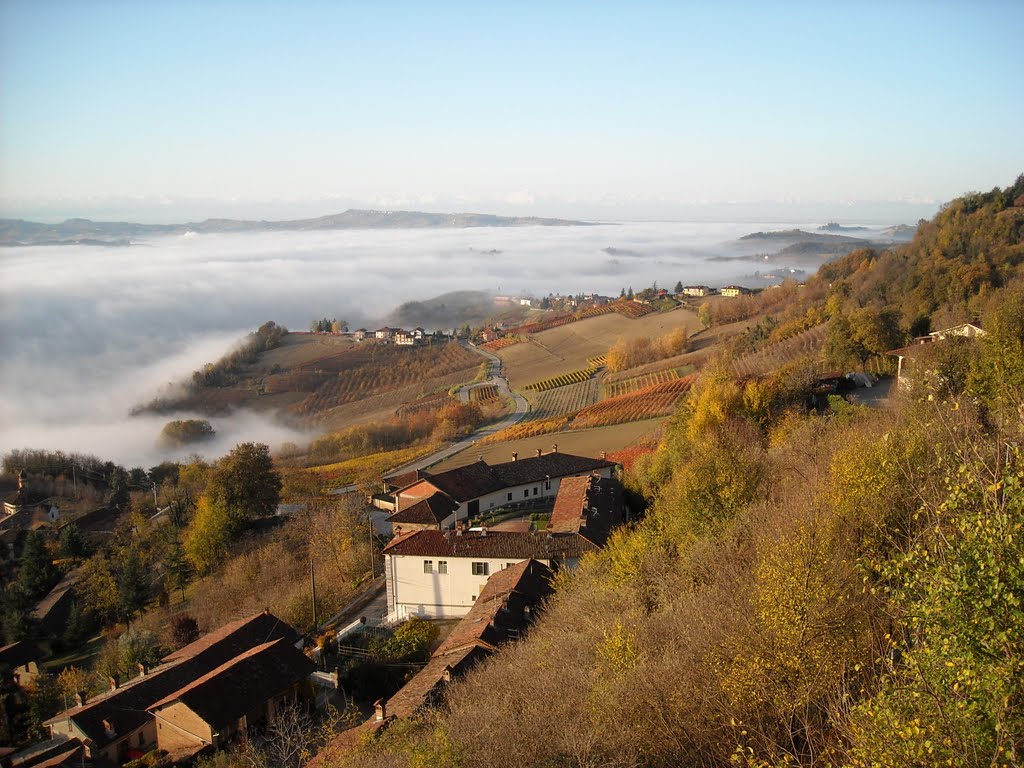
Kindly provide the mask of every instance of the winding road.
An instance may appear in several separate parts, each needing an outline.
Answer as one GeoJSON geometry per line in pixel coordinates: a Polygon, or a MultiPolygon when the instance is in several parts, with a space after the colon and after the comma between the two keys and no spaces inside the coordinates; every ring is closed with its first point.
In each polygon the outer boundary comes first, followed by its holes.
{"type": "MultiPolygon", "coordinates": [[[[514,401],[514,410],[501,421],[493,425],[482,428],[438,451],[420,458],[415,461],[389,471],[388,476],[416,470],[426,469],[474,445],[477,441],[508,427],[520,422],[529,411],[530,405],[523,396],[510,390],[507,379],[502,375],[502,360],[491,353],[471,345],[465,345],[487,359],[489,364],[486,381],[462,386],[458,393],[461,402],[469,402],[469,390],[475,386],[492,385],[497,387],[499,396],[510,398],[514,401]]],[[[331,490],[332,495],[340,495],[358,490],[359,485],[348,485],[331,490]]]]}

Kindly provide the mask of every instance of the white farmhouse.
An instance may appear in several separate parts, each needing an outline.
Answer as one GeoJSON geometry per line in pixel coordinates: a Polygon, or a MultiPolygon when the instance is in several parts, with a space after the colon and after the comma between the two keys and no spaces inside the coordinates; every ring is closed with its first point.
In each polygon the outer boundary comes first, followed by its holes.
{"type": "Polygon", "coordinates": [[[415,615],[430,618],[462,617],[470,610],[490,576],[529,559],[536,560],[553,569],[575,567],[582,556],[600,549],[623,517],[622,489],[618,481],[593,476],[563,479],[547,531],[530,533],[482,529],[450,531],[423,529],[399,535],[384,550],[389,617],[396,620],[415,615]]]}

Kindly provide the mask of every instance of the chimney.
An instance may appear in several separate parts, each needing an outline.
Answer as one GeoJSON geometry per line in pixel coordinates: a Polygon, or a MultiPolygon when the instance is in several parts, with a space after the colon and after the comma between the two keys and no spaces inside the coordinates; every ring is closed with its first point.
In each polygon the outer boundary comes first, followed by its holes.
{"type": "Polygon", "coordinates": [[[483,537],[487,536],[488,530],[486,526],[482,526],[480,532],[481,537],[483,537]]]}
{"type": "Polygon", "coordinates": [[[452,678],[452,669],[450,666],[446,666],[443,671],[442,678],[446,683],[451,682],[452,678]]]}
{"type": "Polygon", "coordinates": [[[383,721],[386,716],[386,707],[384,699],[382,698],[374,702],[375,712],[375,717],[376,721],[383,721]]]}
{"type": "Polygon", "coordinates": [[[119,680],[117,676],[109,676],[108,679],[109,690],[114,691],[118,689],[119,685],[119,680]]]}
{"type": "Polygon", "coordinates": [[[26,470],[22,469],[18,474],[17,481],[18,479],[18,489],[20,490],[24,488],[25,482],[27,478],[27,474],[26,470]]]}
{"type": "Polygon", "coordinates": [[[86,695],[82,692],[76,692],[74,695],[74,702],[77,707],[83,706],[86,700],[86,695]]]}
{"type": "Polygon", "coordinates": [[[552,453],[557,453],[558,447],[557,443],[556,443],[552,445],[552,453]]]}
{"type": "Polygon", "coordinates": [[[517,461],[518,457],[518,453],[517,452],[513,452],[512,455],[512,460],[513,462],[517,461]]]}
{"type": "Polygon", "coordinates": [[[147,672],[145,665],[141,663],[137,664],[138,677],[144,677],[147,672]]]}
{"type": "Polygon", "coordinates": [[[540,458],[542,454],[542,450],[541,448],[537,448],[539,449],[536,449],[536,457],[540,458]]]}
{"type": "Polygon", "coordinates": [[[606,460],[607,456],[607,452],[605,451],[601,451],[599,455],[600,459],[602,460],[606,460]]]}

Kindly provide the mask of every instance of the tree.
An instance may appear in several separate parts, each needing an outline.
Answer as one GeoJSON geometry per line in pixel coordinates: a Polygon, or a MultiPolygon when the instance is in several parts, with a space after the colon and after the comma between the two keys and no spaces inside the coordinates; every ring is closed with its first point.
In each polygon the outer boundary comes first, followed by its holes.
{"type": "Polygon", "coordinates": [[[183,647],[193,642],[199,638],[199,628],[198,623],[194,617],[187,614],[177,614],[171,618],[169,631],[171,643],[175,649],[183,647]]]}
{"type": "Polygon", "coordinates": [[[712,323],[712,317],[711,304],[705,302],[700,305],[698,312],[698,318],[703,328],[709,328],[712,323]]]}
{"type": "Polygon", "coordinates": [[[57,577],[57,572],[53,565],[52,557],[47,548],[41,532],[33,529],[26,534],[18,576],[18,583],[27,595],[34,599],[45,595],[53,585],[57,577]]]}
{"type": "Polygon", "coordinates": [[[59,551],[61,556],[65,558],[76,559],[81,558],[85,553],[85,545],[77,525],[72,522],[61,529],[59,544],[59,551]]]}
{"type": "Polygon", "coordinates": [[[142,614],[149,600],[151,589],[149,581],[137,549],[129,547],[123,554],[117,579],[118,597],[118,604],[121,617],[128,626],[136,613],[142,614]]]}
{"type": "Polygon", "coordinates": [[[630,286],[627,291],[627,292],[626,296],[627,300],[633,300],[634,296],[633,290],[631,286],[630,286]]]}
{"type": "Polygon", "coordinates": [[[222,505],[231,520],[239,524],[254,518],[273,516],[279,502],[282,483],[279,473],[275,470],[268,445],[260,443],[243,443],[238,445],[226,456],[217,463],[204,493],[210,500],[222,505]]]}
{"type": "Polygon", "coordinates": [[[683,291],[683,286],[681,282],[682,281],[677,281],[674,288],[674,293],[678,295],[682,293],[683,291]]]}
{"type": "Polygon", "coordinates": [[[116,508],[121,509],[127,506],[130,500],[129,479],[127,472],[122,467],[115,467],[112,472],[110,478],[110,488],[111,494],[109,504],[116,508]]]}

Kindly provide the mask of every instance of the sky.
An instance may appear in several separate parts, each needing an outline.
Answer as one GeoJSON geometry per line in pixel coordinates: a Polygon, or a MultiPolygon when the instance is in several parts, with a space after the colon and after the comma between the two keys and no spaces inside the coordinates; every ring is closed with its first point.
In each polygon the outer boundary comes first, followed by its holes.
{"type": "Polygon", "coordinates": [[[215,216],[271,218],[324,214],[352,207],[453,210],[616,219],[748,219],[755,208],[787,221],[843,206],[856,218],[915,220],[964,191],[1009,185],[1024,168],[1024,107],[1018,75],[1024,2],[520,2],[347,2],[0,0],[0,216],[53,220],[74,216],[177,222],[215,216]]]}

